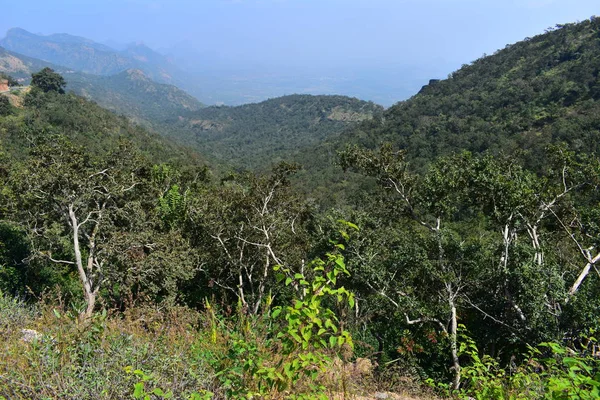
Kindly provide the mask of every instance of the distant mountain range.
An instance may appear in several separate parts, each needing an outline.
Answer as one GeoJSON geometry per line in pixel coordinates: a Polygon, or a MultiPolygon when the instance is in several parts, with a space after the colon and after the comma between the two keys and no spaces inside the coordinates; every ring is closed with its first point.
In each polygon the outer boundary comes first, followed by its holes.
{"type": "Polygon", "coordinates": [[[184,112],[197,110],[205,106],[196,99],[177,87],[172,85],[158,83],[149,78],[144,72],[138,69],[131,69],[109,76],[94,75],[76,71],[71,68],[54,64],[6,50],[0,47],[0,71],[10,75],[25,83],[29,82],[32,73],[36,72],[45,67],[49,67],[62,74],[67,82],[67,89],[96,102],[103,107],[120,114],[125,115],[139,123],[150,125],[184,112]]]}
{"type": "MultiPolygon", "coordinates": [[[[233,107],[221,106],[206,107],[195,98],[175,86],[155,82],[144,70],[132,68],[110,75],[96,75],[80,71],[73,67],[78,61],[63,60],[72,66],[62,66],[7,50],[0,47],[0,72],[6,73],[27,83],[32,73],[48,66],[63,75],[67,82],[67,90],[94,101],[104,108],[126,116],[137,122],[150,127],[161,134],[195,149],[203,154],[216,165],[228,165],[235,168],[264,169],[281,160],[291,159],[300,152],[338,135],[348,128],[383,112],[383,107],[372,103],[344,96],[331,96],[293,95],[276,98],[261,102],[233,107]]],[[[68,35],[50,35],[54,42],[72,44],[103,52],[106,46],[68,35]]],[[[152,53],[144,59],[151,60],[152,53]]]]}
{"type": "Polygon", "coordinates": [[[182,71],[166,57],[141,44],[131,44],[124,50],[115,50],[106,45],[98,43],[88,39],[63,33],[44,36],[34,34],[20,28],[11,28],[0,42],[0,46],[10,51],[58,65],[64,66],[79,72],[90,74],[107,76],[117,74],[130,69],[139,69],[152,80],[161,83],[176,85],[193,94],[197,94],[199,89],[189,75],[182,71]]]}

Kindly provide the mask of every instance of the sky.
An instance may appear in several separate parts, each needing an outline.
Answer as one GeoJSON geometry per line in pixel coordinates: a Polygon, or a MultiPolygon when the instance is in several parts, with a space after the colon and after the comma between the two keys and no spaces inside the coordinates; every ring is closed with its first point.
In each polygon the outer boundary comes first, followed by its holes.
{"type": "Polygon", "coordinates": [[[224,68],[265,68],[302,71],[331,69],[398,70],[403,68],[426,69],[441,78],[462,65],[529,36],[533,36],[556,24],[574,22],[600,14],[600,2],[596,0],[94,0],[0,0],[0,37],[11,27],[20,27],[35,33],[68,33],[111,44],[141,42],[164,53],[180,54],[186,52],[198,63],[224,68]],[[1,8],[3,1],[10,5],[1,8]]]}

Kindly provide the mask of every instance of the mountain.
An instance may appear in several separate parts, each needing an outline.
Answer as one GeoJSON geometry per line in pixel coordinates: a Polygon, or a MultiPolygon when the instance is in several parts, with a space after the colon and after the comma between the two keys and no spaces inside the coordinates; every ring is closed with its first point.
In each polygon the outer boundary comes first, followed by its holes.
{"type": "Polygon", "coordinates": [[[90,40],[66,34],[58,34],[45,36],[36,35],[19,28],[12,28],[7,32],[6,37],[0,40],[0,45],[8,50],[46,61],[54,64],[61,65],[86,73],[101,75],[111,75],[130,68],[139,67],[133,60],[104,45],[98,44],[90,40]]]}
{"type": "Polygon", "coordinates": [[[543,174],[548,164],[544,150],[547,146],[563,143],[571,150],[582,153],[600,154],[600,18],[592,18],[581,23],[561,25],[542,34],[514,44],[462,67],[444,80],[433,79],[409,99],[398,103],[371,119],[367,119],[314,145],[299,150],[292,157],[306,167],[297,176],[305,191],[325,205],[345,202],[351,197],[365,189],[370,183],[352,173],[342,174],[341,168],[337,166],[338,152],[353,144],[374,149],[387,142],[404,151],[412,169],[423,173],[436,158],[467,150],[474,153],[506,154],[521,159],[527,167],[543,174]]]}
{"type": "Polygon", "coordinates": [[[67,89],[96,102],[103,107],[119,114],[126,115],[137,122],[152,125],[152,123],[162,121],[173,115],[178,115],[187,111],[195,111],[205,106],[198,100],[175,86],[157,83],[151,79],[143,72],[137,69],[130,69],[111,76],[101,76],[76,72],[69,68],[57,65],[9,51],[0,47],[0,71],[15,77],[25,84],[29,82],[32,73],[36,72],[45,67],[49,67],[62,74],[67,82],[67,89]]]}
{"type": "Polygon", "coordinates": [[[61,73],[67,72],[68,68],[61,67],[35,58],[29,57],[9,51],[1,47],[0,48],[0,71],[10,75],[14,78],[24,83],[28,83],[31,78],[31,74],[40,70],[45,67],[49,67],[61,73]]]}
{"type": "Polygon", "coordinates": [[[542,34],[508,46],[492,55],[481,58],[453,73],[445,80],[433,80],[409,100],[398,103],[387,110],[380,119],[363,123],[359,128],[344,136],[345,141],[375,147],[385,140],[404,150],[412,163],[422,168],[437,157],[463,150],[475,152],[489,151],[496,153],[523,154],[531,166],[544,164],[540,158],[542,148],[550,144],[563,142],[577,152],[600,152],[600,18],[594,17],[581,23],[561,25],[542,34]]]}
{"type": "Polygon", "coordinates": [[[195,111],[205,107],[197,99],[176,87],[177,86],[156,83],[139,69],[130,69],[112,76],[100,76],[76,73],[64,74],[68,84],[67,88],[77,94],[95,101],[104,108],[130,117],[138,122],[154,123],[163,121],[175,114],[180,114],[189,111],[195,111]]]}
{"type": "Polygon", "coordinates": [[[192,83],[192,79],[187,74],[180,70],[166,57],[141,44],[131,44],[124,50],[120,51],[113,49],[106,45],[95,42],[89,39],[62,33],[45,36],[34,34],[20,28],[11,28],[0,42],[1,46],[7,50],[42,60],[57,65],[62,65],[78,72],[96,75],[113,75],[131,69],[140,69],[150,78],[160,83],[173,84],[190,91],[199,92],[198,87],[192,83]]]}
{"type": "Polygon", "coordinates": [[[346,129],[383,112],[383,107],[373,103],[343,96],[290,95],[261,102],[234,107],[215,106],[181,114],[169,121],[162,129],[183,143],[196,147],[204,153],[209,153],[215,158],[243,168],[264,168],[282,160],[288,160],[303,149],[314,146],[323,141],[338,135],[346,129]]]}
{"type": "Polygon", "coordinates": [[[32,140],[41,135],[62,135],[74,143],[85,148],[90,154],[101,155],[117,149],[123,140],[129,142],[149,159],[156,163],[163,162],[172,162],[183,165],[204,164],[204,158],[197,153],[141,126],[132,123],[129,119],[116,115],[94,103],[72,93],[58,94],[50,92],[33,95],[25,95],[25,101],[19,101],[20,107],[15,109],[13,115],[8,118],[0,118],[0,138],[4,149],[19,159],[19,155],[27,152],[32,140]],[[28,96],[33,98],[28,100],[28,96]]]}

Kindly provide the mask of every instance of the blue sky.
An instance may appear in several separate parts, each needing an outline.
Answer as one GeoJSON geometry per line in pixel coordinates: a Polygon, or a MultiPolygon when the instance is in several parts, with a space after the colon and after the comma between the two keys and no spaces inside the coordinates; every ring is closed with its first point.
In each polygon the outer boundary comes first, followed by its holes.
{"type": "Polygon", "coordinates": [[[600,3],[596,0],[195,0],[11,0],[8,7],[3,7],[0,22],[0,37],[9,28],[17,26],[36,33],[70,33],[103,42],[112,41],[123,43],[141,41],[154,48],[168,51],[176,48],[193,51],[203,62],[235,68],[256,67],[302,70],[347,68],[381,70],[405,67],[428,69],[428,74],[443,77],[465,63],[529,36],[533,36],[558,23],[574,22],[600,14],[600,3]]]}

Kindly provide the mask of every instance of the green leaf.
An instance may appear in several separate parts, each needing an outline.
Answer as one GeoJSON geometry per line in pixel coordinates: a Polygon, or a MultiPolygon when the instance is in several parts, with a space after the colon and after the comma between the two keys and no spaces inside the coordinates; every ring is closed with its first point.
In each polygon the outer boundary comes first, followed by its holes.
{"type": "Polygon", "coordinates": [[[329,339],[329,346],[332,348],[336,347],[337,339],[335,336],[331,336],[329,339]]]}
{"type": "Polygon", "coordinates": [[[141,382],[137,382],[139,383],[134,384],[134,390],[133,397],[136,399],[140,399],[143,397],[144,389],[144,384],[141,382]]]}

